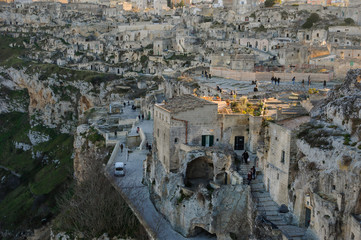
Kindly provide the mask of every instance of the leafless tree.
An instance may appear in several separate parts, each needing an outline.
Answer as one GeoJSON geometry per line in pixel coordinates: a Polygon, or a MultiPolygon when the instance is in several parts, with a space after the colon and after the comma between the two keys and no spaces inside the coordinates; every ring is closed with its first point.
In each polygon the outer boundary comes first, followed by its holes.
{"type": "Polygon", "coordinates": [[[92,166],[87,168],[87,172],[84,179],[74,187],[73,193],[69,193],[65,195],[58,201],[61,209],[61,212],[54,223],[54,228],[60,231],[75,232],[82,232],[87,240],[95,237],[97,237],[107,232],[109,236],[130,236],[139,239],[148,239],[147,235],[145,231],[134,214],[121,196],[112,186],[109,181],[105,176],[103,172],[102,162],[94,156],[88,156],[87,162],[92,166]]]}

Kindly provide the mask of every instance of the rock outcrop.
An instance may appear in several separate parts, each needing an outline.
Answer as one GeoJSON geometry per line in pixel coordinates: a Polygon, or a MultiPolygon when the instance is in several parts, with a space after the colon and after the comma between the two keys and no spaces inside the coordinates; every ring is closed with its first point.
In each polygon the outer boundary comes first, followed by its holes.
{"type": "Polygon", "coordinates": [[[361,134],[361,69],[349,71],[344,83],[329,93],[328,97],[312,110],[312,121],[301,129],[298,135],[297,145],[298,151],[297,155],[298,165],[291,174],[294,178],[289,189],[290,204],[298,215],[302,224],[305,220],[304,207],[298,206],[305,206],[313,211],[310,220],[310,229],[321,239],[357,239],[360,225],[354,224],[361,213],[361,191],[360,187],[361,177],[361,134]]]}

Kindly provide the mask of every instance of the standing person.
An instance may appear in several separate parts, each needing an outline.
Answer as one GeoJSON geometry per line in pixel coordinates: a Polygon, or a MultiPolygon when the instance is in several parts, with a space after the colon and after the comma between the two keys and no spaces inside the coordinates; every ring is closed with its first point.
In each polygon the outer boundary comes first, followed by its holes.
{"type": "Polygon", "coordinates": [[[255,179],[256,179],[256,169],[254,165],[251,170],[252,172],[252,178],[255,179]]]}
{"type": "Polygon", "coordinates": [[[326,88],[326,80],[324,80],[323,84],[323,88],[326,88]]]}
{"type": "Polygon", "coordinates": [[[146,143],[146,149],[150,148],[149,147],[148,140],[146,143]]]}
{"type": "Polygon", "coordinates": [[[280,78],[278,78],[277,80],[278,86],[280,83],[280,78]]]}
{"type": "Polygon", "coordinates": [[[274,77],[272,75],[271,80],[272,86],[274,82],[274,77]]]}
{"type": "Polygon", "coordinates": [[[120,145],[121,152],[123,152],[123,148],[124,148],[123,144],[120,145]]]}
{"type": "Polygon", "coordinates": [[[125,108],[126,104],[126,103],[124,102],[123,104],[125,108]]]}
{"type": "Polygon", "coordinates": [[[245,163],[248,164],[248,161],[247,163],[249,156],[249,155],[247,151],[245,150],[243,154],[242,155],[245,163]]]}
{"type": "Polygon", "coordinates": [[[295,78],[296,80],[295,75],[292,79],[293,86],[295,83],[295,78]]]}
{"type": "Polygon", "coordinates": [[[302,85],[304,88],[304,78],[302,81],[302,85]]]}
{"type": "Polygon", "coordinates": [[[250,170],[247,175],[248,185],[250,185],[252,178],[252,173],[250,170]]]}
{"type": "Polygon", "coordinates": [[[309,74],[308,79],[308,86],[312,85],[311,84],[311,78],[309,74]]]}
{"type": "Polygon", "coordinates": [[[152,148],[150,144],[148,147],[149,152],[153,151],[152,150],[152,148]]]}
{"type": "Polygon", "coordinates": [[[142,120],[144,120],[144,114],[142,114],[142,120]]]}

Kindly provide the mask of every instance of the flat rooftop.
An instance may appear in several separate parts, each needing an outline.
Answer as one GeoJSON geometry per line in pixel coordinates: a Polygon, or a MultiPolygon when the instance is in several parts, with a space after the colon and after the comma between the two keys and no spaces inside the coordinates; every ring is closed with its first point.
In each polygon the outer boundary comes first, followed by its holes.
{"type": "Polygon", "coordinates": [[[194,95],[186,94],[187,95],[183,95],[175,97],[170,99],[164,103],[156,105],[170,112],[175,113],[189,110],[204,106],[205,105],[213,105],[217,108],[218,108],[218,104],[206,100],[195,96],[194,95]]]}

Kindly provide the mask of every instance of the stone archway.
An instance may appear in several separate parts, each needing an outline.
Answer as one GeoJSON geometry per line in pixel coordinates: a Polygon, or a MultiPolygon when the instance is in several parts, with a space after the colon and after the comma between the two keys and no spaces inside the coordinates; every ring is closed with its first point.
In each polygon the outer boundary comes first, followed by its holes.
{"type": "Polygon", "coordinates": [[[185,185],[188,187],[195,188],[200,185],[202,185],[207,186],[209,182],[213,180],[214,174],[214,169],[212,159],[208,157],[203,156],[201,157],[195,158],[195,159],[187,164],[186,175],[184,181],[185,185]]]}

